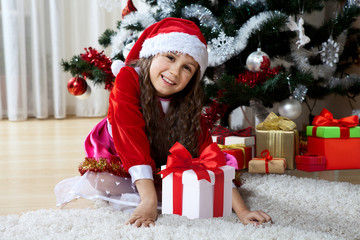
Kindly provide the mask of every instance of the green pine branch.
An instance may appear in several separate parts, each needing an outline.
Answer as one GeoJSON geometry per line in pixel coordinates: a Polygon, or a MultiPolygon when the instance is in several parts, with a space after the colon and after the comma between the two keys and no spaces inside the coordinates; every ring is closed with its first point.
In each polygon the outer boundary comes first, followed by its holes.
{"type": "Polygon", "coordinates": [[[98,41],[100,45],[104,47],[104,48],[108,48],[106,47],[110,46],[111,42],[111,37],[117,33],[115,31],[110,29],[106,29],[104,33],[100,36],[98,41]]]}

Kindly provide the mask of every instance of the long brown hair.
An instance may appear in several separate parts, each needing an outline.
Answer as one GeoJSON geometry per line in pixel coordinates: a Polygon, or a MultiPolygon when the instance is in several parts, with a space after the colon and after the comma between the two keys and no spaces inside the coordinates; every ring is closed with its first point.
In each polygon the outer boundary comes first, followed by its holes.
{"type": "Polygon", "coordinates": [[[140,68],[140,98],[142,111],[146,126],[146,133],[148,137],[150,145],[152,158],[154,159],[158,167],[166,163],[169,150],[174,143],[178,142],[185,146],[187,150],[191,153],[193,157],[198,157],[199,136],[201,133],[201,126],[200,121],[203,104],[203,94],[200,82],[200,72],[199,67],[186,87],[181,91],[172,95],[169,107],[165,115],[162,110],[156,91],[151,82],[150,77],[150,68],[153,57],[138,60],[137,64],[140,68]]]}

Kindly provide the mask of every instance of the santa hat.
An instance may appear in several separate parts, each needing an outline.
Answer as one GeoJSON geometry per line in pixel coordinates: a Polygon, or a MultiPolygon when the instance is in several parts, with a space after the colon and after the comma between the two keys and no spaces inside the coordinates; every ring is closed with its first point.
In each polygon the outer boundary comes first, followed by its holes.
{"type": "Polygon", "coordinates": [[[125,63],[126,65],[137,59],[153,56],[160,53],[171,52],[178,52],[190,55],[199,64],[200,68],[201,77],[203,76],[208,64],[208,55],[205,38],[198,27],[194,22],[188,20],[177,18],[166,18],[152,25],[145,29],[132,48],[126,58],[125,63]]]}

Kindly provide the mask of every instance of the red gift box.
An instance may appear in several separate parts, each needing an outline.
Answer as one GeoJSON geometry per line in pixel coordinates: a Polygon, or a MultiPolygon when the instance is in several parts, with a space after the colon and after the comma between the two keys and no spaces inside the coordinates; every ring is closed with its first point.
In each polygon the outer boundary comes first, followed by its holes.
{"type": "Polygon", "coordinates": [[[352,137],[350,133],[350,128],[356,127],[359,123],[358,117],[357,115],[346,117],[339,119],[334,119],[332,113],[324,108],[320,114],[321,115],[315,116],[315,117],[312,123],[315,129],[319,126],[328,127],[340,127],[340,138],[324,138],[318,137],[308,136],[308,153],[312,154],[325,156],[327,161],[326,170],[349,169],[360,169],[360,138],[356,137],[352,137]]]}
{"type": "Polygon", "coordinates": [[[230,154],[236,158],[238,164],[238,168],[239,170],[248,168],[249,162],[252,158],[252,148],[250,147],[244,147],[240,149],[222,149],[223,152],[230,154]]]}
{"type": "Polygon", "coordinates": [[[296,156],[296,165],[298,170],[310,172],[318,171],[322,171],[326,169],[326,160],[325,156],[315,155],[306,154],[304,155],[300,155],[296,156]]]}
{"type": "Polygon", "coordinates": [[[320,155],[325,156],[327,162],[326,166],[326,170],[351,169],[360,169],[360,138],[350,138],[346,139],[336,138],[324,138],[312,137],[308,136],[308,154],[320,155]]]}

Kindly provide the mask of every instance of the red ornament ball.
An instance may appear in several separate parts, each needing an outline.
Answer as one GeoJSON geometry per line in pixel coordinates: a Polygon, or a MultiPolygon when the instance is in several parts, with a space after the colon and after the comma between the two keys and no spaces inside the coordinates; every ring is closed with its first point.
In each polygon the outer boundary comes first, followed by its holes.
{"type": "Polygon", "coordinates": [[[73,96],[78,96],[83,94],[86,92],[87,88],[88,87],[85,79],[78,76],[72,78],[68,81],[67,88],[70,94],[75,95],[73,96]]]}

